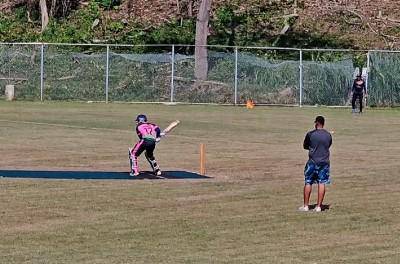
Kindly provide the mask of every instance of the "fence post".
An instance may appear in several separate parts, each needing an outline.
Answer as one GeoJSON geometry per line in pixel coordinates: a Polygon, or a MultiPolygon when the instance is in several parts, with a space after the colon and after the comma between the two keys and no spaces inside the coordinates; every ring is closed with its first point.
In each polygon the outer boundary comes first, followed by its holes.
{"type": "Polygon", "coordinates": [[[368,88],[369,81],[370,67],[370,51],[368,51],[367,54],[367,74],[365,82],[365,86],[367,95],[369,96],[368,90],[369,86],[368,88]]]}
{"type": "Polygon", "coordinates": [[[235,47],[235,68],[234,85],[234,105],[237,105],[237,100],[238,84],[238,49],[239,48],[235,47]]]}
{"type": "Polygon", "coordinates": [[[170,101],[171,103],[174,102],[174,73],[175,69],[174,65],[175,61],[175,45],[172,45],[171,54],[171,78],[170,97],[170,101]]]}
{"type": "Polygon", "coordinates": [[[40,97],[41,103],[43,100],[44,82],[44,44],[41,44],[41,55],[40,72],[40,97]]]}
{"type": "Polygon", "coordinates": [[[299,66],[299,106],[302,107],[303,93],[303,54],[301,49],[300,48],[300,52],[299,61],[300,59],[299,66]]]}
{"type": "Polygon", "coordinates": [[[106,100],[105,98],[106,103],[108,103],[109,91],[109,45],[107,45],[106,48],[106,73],[105,86],[106,100]]]}

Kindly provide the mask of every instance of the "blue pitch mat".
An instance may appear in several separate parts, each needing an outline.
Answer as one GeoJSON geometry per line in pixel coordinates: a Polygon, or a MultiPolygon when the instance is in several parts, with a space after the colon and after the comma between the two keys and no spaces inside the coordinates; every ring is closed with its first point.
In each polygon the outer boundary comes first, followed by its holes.
{"type": "Polygon", "coordinates": [[[156,176],[150,172],[141,172],[139,176],[135,177],[130,176],[128,172],[114,172],[92,171],[45,171],[23,170],[0,170],[0,177],[13,178],[21,178],[44,179],[76,179],[89,180],[87,179],[96,180],[124,180],[155,179],[207,179],[211,177],[201,175],[196,173],[184,171],[164,171],[161,177],[156,176]]]}

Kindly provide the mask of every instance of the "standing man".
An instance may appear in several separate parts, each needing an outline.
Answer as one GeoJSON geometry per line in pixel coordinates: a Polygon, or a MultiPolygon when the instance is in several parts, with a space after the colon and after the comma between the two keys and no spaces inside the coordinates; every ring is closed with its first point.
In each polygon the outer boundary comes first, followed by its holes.
{"type": "Polygon", "coordinates": [[[309,159],[305,165],[304,174],[305,178],[304,195],[304,205],[298,209],[301,211],[309,211],[309,202],[312,189],[312,184],[318,184],[318,192],[317,205],[313,211],[320,212],[325,194],[325,184],[330,184],[330,159],[329,161],[330,154],[329,149],[332,144],[332,137],[330,133],[324,129],[325,120],[323,116],[317,116],[315,120],[315,129],[307,133],[304,140],[303,147],[309,151],[309,159]]]}
{"type": "Polygon", "coordinates": [[[354,81],[352,88],[352,113],[355,113],[356,106],[355,104],[358,97],[359,101],[359,107],[360,113],[362,113],[362,109],[364,93],[365,93],[365,96],[367,96],[366,89],[365,81],[363,80],[361,75],[359,73],[354,81]]]}
{"type": "Polygon", "coordinates": [[[144,114],[139,114],[136,119],[136,132],[139,138],[139,140],[133,148],[129,148],[129,157],[131,169],[130,176],[138,176],[139,174],[138,158],[144,150],[145,154],[147,160],[152,168],[155,175],[159,176],[161,175],[161,171],[155,159],[154,154],[155,147],[157,142],[159,142],[162,135],[162,133],[157,125],[148,122],[147,118],[144,114]]]}

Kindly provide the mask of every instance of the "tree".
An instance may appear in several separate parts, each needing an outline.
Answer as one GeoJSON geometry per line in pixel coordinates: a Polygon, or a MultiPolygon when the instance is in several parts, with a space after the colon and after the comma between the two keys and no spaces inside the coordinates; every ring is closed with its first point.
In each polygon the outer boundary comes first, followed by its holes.
{"type": "Polygon", "coordinates": [[[49,14],[50,17],[54,17],[56,13],[57,9],[57,0],[51,0],[51,6],[49,14]]]}
{"type": "Polygon", "coordinates": [[[208,53],[206,45],[207,45],[207,40],[209,33],[209,21],[211,5],[212,0],[202,0],[199,9],[197,17],[196,25],[195,48],[195,76],[197,80],[206,80],[208,71],[208,53]]]}
{"type": "Polygon", "coordinates": [[[11,12],[15,7],[25,6],[27,10],[28,21],[32,21],[30,15],[34,11],[40,11],[42,24],[41,29],[42,33],[46,29],[50,18],[55,18],[66,17],[70,11],[78,7],[80,2],[79,0],[10,0],[0,4],[0,12],[11,12]]]}
{"type": "Polygon", "coordinates": [[[43,32],[46,28],[49,22],[49,19],[47,7],[46,0],[40,0],[39,3],[41,14],[41,24],[42,26],[41,31],[43,32]]]}

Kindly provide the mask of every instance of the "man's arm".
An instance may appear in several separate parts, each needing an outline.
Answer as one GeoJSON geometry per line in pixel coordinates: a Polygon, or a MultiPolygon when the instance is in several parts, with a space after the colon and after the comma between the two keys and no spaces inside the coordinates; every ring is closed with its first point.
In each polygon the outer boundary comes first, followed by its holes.
{"type": "Polygon", "coordinates": [[[304,140],[303,144],[303,148],[307,150],[309,150],[310,146],[310,133],[307,133],[304,140]]]}
{"type": "Polygon", "coordinates": [[[352,86],[351,93],[354,93],[356,88],[356,81],[354,81],[352,86]]]}
{"type": "Polygon", "coordinates": [[[136,132],[140,140],[141,138],[142,140],[142,135],[138,128],[139,126],[138,124],[136,127],[136,132]]]}
{"type": "Polygon", "coordinates": [[[363,82],[363,86],[362,84],[363,88],[364,95],[365,94],[367,94],[365,82],[363,82]]]}
{"type": "Polygon", "coordinates": [[[158,127],[160,126],[154,125],[155,127],[156,137],[159,138],[161,137],[161,129],[158,127]]]}

